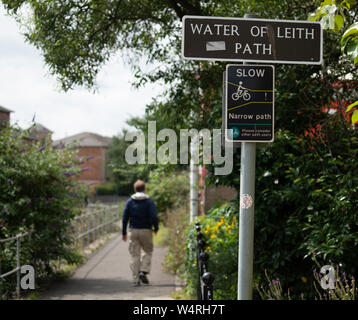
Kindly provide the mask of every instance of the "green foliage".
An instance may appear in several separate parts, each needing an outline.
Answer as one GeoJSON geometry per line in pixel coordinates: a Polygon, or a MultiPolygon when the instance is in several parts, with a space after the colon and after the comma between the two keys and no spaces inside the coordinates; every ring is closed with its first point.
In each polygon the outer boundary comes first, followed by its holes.
{"type": "MultiPolygon", "coordinates": [[[[358,293],[358,289],[355,283],[355,278],[352,276],[348,276],[345,272],[340,269],[339,265],[335,266],[331,266],[334,270],[334,288],[330,289],[325,289],[327,290],[322,289],[321,283],[323,275],[318,273],[314,270],[314,276],[315,280],[314,285],[319,300],[356,300],[358,293]]],[[[325,279],[323,279],[326,283],[325,279]]]]}
{"type": "MultiPolygon", "coordinates": [[[[299,299],[302,292],[307,299],[314,299],[314,270],[317,266],[315,260],[319,259],[324,265],[331,261],[338,265],[350,275],[357,275],[358,213],[356,209],[358,204],[358,168],[357,161],[358,139],[356,130],[348,129],[341,113],[337,113],[321,127],[319,126],[299,137],[287,131],[277,131],[274,143],[263,146],[257,149],[255,215],[254,262],[254,270],[255,284],[262,285],[266,279],[265,270],[269,270],[270,274],[279,279],[282,286],[280,297],[286,299],[289,289],[292,299],[299,299]]],[[[228,176],[226,181],[238,188],[239,180],[228,176]]],[[[231,249],[222,249],[232,253],[238,247],[232,243],[231,249]]],[[[240,159],[236,159],[235,173],[239,171],[240,159]]],[[[188,264],[187,271],[194,274],[194,266],[188,264]]],[[[190,287],[195,289],[194,276],[190,287]]],[[[193,263],[195,255],[188,258],[193,263]]],[[[219,272],[226,272],[227,265],[219,272]]],[[[218,261],[225,261],[226,257],[218,261]]],[[[255,292],[257,299],[259,292],[255,292]]],[[[205,219],[202,224],[207,224],[205,219]]]]}
{"type": "Polygon", "coordinates": [[[52,74],[57,76],[64,90],[70,89],[78,85],[93,88],[96,76],[104,63],[108,61],[111,55],[119,49],[131,48],[140,55],[141,48],[145,51],[153,50],[153,55],[165,53],[166,49],[159,47],[163,39],[168,39],[172,29],[176,28],[174,21],[176,17],[175,11],[169,7],[168,2],[163,0],[152,2],[154,1],[142,0],[139,6],[137,1],[105,0],[87,1],[63,1],[41,0],[15,1],[2,0],[8,12],[16,17],[27,29],[25,35],[27,40],[43,52],[44,60],[49,67],[52,74]],[[166,26],[164,30],[157,25],[166,26]],[[21,10],[26,6],[25,13],[21,10]]]}
{"type": "Polygon", "coordinates": [[[156,206],[160,219],[165,222],[166,220],[167,212],[181,206],[186,202],[189,201],[189,178],[187,172],[178,173],[176,172],[170,174],[162,175],[156,175],[155,172],[151,175],[150,181],[146,185],[146,191],[153,200],[156,206]]]}
{"type": "Polygon", "coordinates": [[[357,189],[358,183],[357,177],[358,167],[356,163],[357,141],[356,131],[343,131],[336,123],[320,133],[322,140],[313,138],[299,141],[296,137],[288,132],[278,132],[275,144],[261,149],[258,156],[257,173],[255,215],[255,261],[256,273],[259,279],[264,279],[263,270],[267,269],[280,278],[287,287],[293,288],[292,292],[313,292],[311,288],[301,282],[301,277],[312,278],[312,272],[314,268],[313,257],[318,257],[326,262],[330,260],[341,264],[347,272],[354,275],[358,271],[356,267],[358,238],[358,214],[355,209],[358,199],[357,189]],[[329,141],[322,137],[324,131],[333,139],[329,141]]]}
{"type": "MultiPolygon", "coordinates": [[[[324,66],[278,65],[276,69],[276,127],[281,129],[274,144],[266,146],[258,151],[257,213],[256,218],[255,257],[257,280],[264,279],[263,270],[267,268],[276,272],[285,280],[285,285],[308,291],[299,278],[313,273],[311,255],[316,252],[324,259],[338,259],[354,272],[357,228],[356,215],[356,147],[355,133],[345,125],[345,119],[341,112],[352,101],[356,100],[356,81],[345,81],[349,78],[357,79],[357,69],[348,58],[355,58],[356,49],[356,35],[354,27],[344,35],[343,31],[355,22],[357,4],[354,0],[337,1],[325,0],[313,19],[324,19],[324,25],[337,32],[324,34],[324,66]],[[337,103],[337,120],[332,120],[329,114],[320,112],[322,108],[328,108],[337,103]],[[347,55],[341,56],[342,44],[347,55]],[[314,132],[320,124],[325,129],[314,132]],[[298,142],[297,138],[303,139],[303,144],[298,142]]],[[[24,22],[19,13],[22,5],[27,4],[29,14],[27,39],[42,51],[52,73],[58,77],[65,91],[79,84],[92,88],[99,69],[112,53],[119,49],[129,50],[133,54],[130,61],[138,78],[137,85],[159,81],[167,85],[167,92],[148,106],[145,119],[136,123],[136,128],[142,128],[148,120],[158,120],[160,127],[170,127],[176,130],[189,127],[204,128],[220,128],[221,122],[222,72],[226,64],[218,62],[183,61],[180,57],[181,32],[180,17],[187,14],[242,17],[246,12],[255,13],[264,18],[305,20],[308,12],[314,11],[321,1],[262,0],[186,1],[142,1],[139,7],[137,1],[84,1],[80,3],[72,1],[1,0],[9,12],[24,22]],[[147,62],[154,62],[161,66],[147,73],[141,72],[138,58],[148,54],[147,62]]],[[[237,153],[234,160],[235,166],[233,174],[225,177],[211,176],[211,183],[238,186],[240,157],[237,153]]],[[[134,166],[128,166],[120,161],[115,165],[118,175],[117,181],[123,181],[128,187],[132,182],[125,181],[126,175],[134,177],[138,172],[134,166]]]]}
{"type": "MultiPolygon", "coordinates": [[[[343,271],[339,267],[337,264],[336,268],[332,265],[334,278],[333,283],[334,287],[331,289],[322,289],[322,281],[326,284],[328,283],[328,279],[323,279],[326,275],[319,273],[315,270],[313,270],[313,279],[309,286],[314,287],[314,292],[310,296],[311,298],[314,294],[314,300],[355,300],[357,296],[358,292],[355,282],[355,278],[353,276],[349,276],[343,271]]],[[[282,286],[280,279],[271,280],[265,269],[266,284],[256,284],[256,288],[262,300],[293,300],[289,288],[286,293],[284,292],[282,286]]],[[[307,283],[308,279],[302,275],[301,279],[303,283],[307,283]]],[[[300,299],[303,300],[308,297],[303,293],[300,294],[300,299]]]]}
{"type": "Polygon", "coordinates": [[[124,140],[127,132],[128,131],[124,130],[117,136],[113,137],[110,145],[107,152],[107,164],[109,180],[114,184],[118,194],[121,195],[129,195],[133,193],[133,184],[139,179],[144,181],[148,180],[150,169],[150,167],[146,165],[134,164],[136,165],[130,165],[126,162],[125,155],[126,150],[132,142],[124,140]]]}
{"type": "Polygon", "coordinates": [[[169,244],[169,230],[165,225],[161,223],[159,226],[159,229],[153,240],[153,243],[155,247],[166,247],[171,244],[169,244]]]}
{"type": "Polygon", "coordinates": [[[358,106],[358,101],[355,102],[351,104],[347,107],[346,112],[352,111],[351,110],[352,108],[358,106]]]}
{"type": "Polygon", "coordinates": [[[316,9],[315,13],[309,14],[309,20],[320,21],[324,29],[329,29],[338,34],[342,29],[345,23],[349,25],[342,36],[341,41],[341,45],[342,53],[346,53],[351,60],[356,64],[358,61],[358,33],[357,22],[350,25],[356,14],[354,12],[358,7],[356,0],[345,0],[341,1],[331,0],[326,0],[321,3],[320,7],[316,9]]]}
{"type": "Polygon", "coordinates": [[[317,10],[313,13],[309,15],[309,20],[315,21],[320,20],[321,20],[322,27],[325,29],[330,29],[337,33],[338,32],[339,32],[344,22],[343,15],[342,17],[340,7],[336,5],[336,1],[334,0],[325,0],[317,10]]]}
{"type": "MultiPolygon", "coordinates": [[[[79,159],[76,150],[67,148],[59,149],[54,149],[48,140],[45,145],[31,143],[27,138],[27,133],[13,128],[1,129],[0,136],[0,203],[0,238],[7,238],[26,231],[31,232],[31,236],[25,238],[22,247],[22,263],[34,265],[38,277],[52,272],[51,263],[59,258],[71,263],[78,261],[79,257],[70,248],[71,240],[68,232],[71,225],[72,218],[77,214],[84,203],[85,188],[70,178],[81,172],[79,159]]],[[[12,270],[16,262],[15,256],[16,246],[12,243],[4,243],[0,249],[1,255],[1,272],[12,270]]]]}
{"type": "MultiPolygon", "coordinates": [[[[341,1],[331,0],[326,0],[321,3],[320,7],[316,9],[315,13],[310,14],[309,20],[317,21],[321,21],[323,28],[332,30],[333,32],[338,33],[342,31],[345,24],[348,25],[341,38],[341,52],[347,56],[354,64],[358,64],[358,24],[355,20],[356,16],[357,16],[358,4],[356,0],[345,0],[341,1]]],[[[351,119],[353,124],[358,121],[358,116],[356,112],[354,112],[351,119]]],[[[346,112],[349,112],[352,108],[357,106],[357,101],[348,106],[346,112]]]]}
{"type": "Polygon", "coordinates": [[[164,263],[164,267],[166,271],[181,277],[185,271],[186,249],[186,229],[189,224],[189,209],[186,203],[184,201],[184,205],[173,209],[169,211],[167,217],[166,221],[167,235],[167,241],[168,251],[165,257],[164,263]]]}
{"type": "Polygon", "coordinates": [[[238,225],[237,220],[238,208],[233,204],[226,204],[220,207],[213,208],[204,216],[200,217],[192,223],[191,223],[187,230],[187,254],[185,278],[187,285],[186,290],[191,296],[195,296],[198,283],[198,270],[196,257],[197,243],[196,237],[195,222],[199,221],[201,225],[201,230],[204,235],[204,239],[206,243],[206,250],[209,255],[209,259],[208,270],[215,276],[214,287],[214,300],[233,300],[237,299],[237,267],[238,245],[238,225]]]}
{"type": "Polygon", "coordinates": [[[113,183],[108,183],[101,185],[97,185],[95,188],[96,192],[96,195],[100,195],[98,196],[105,195],[117,195],[117,186],[113,183]]]}
{"type": "MultiPolygon", "coordinates": [[[[2,0],[8,12],[17,18],[20,23],[26,24],[28,41],[40,49],[51,72],[58,77],[65,91],[79,85],[83,85],[93,89],[97,73],[110,56],[119,50],[126,55],[138,80],[134,85],[139,86],[149,82],[163,83],[166,91],[148,106],[145,120],[157,120],[161,127],[176,129],[192,127],[201,128],[219,128],[221,124],[221,96],[222,74],[226,63],[219,62],[183,61],[180,56],[181,46],[181,17],[186,14],[242,17],[246,12],[255,13],[261,18],[306,20],[308,12],[314,11],[321,1],[262,0],[188,1],[143,1],[139,7],[137,1],[83,1],[79,3],[71,1],[48,1],[24,0],[14,1],[2,0]],[[141,71],[140,58],[146,58],[147,62],[160,67],[146,72],[141,71]],[[21,15],[21,8],[26,6],[27,10],[21,15]]],[[[345,60],[338,61],[340,49],[337,37],[334,33],[325,37],[325,71],[319,67],[295,66],[278,66],[276,70],[277,90],[280,95],[277,100],[277,123],[282,128],[299,129],[309,123],[303,116],[297,118],[297,107],[308,109],[304,117],[309,117],[332,96],[332,85],[338,78],[350,73],[354,79],[357,71],[348,66],[345,60]]],[[[347,21],[351,21],[354,1],[348,0],[337,6],[343,10],[344,14],[339,14],[347,21]]],[[[127,168],[121,165],[116,168],[123,173],[127,168]]],[[[326,1],[326,5],[333,5],[333,1],[326,1]]],[[[340,25],[341,21],[338,17],[335,25],[340,25]]],[[[136,128],[141,126],[138,122],[136,128]]]]}
{"type": "Polygon", "coordinates": [[[284,294],[281,283],[279,279],[274,280],[270,280],[270,279],[265,269],[265,274],[267,282],[267,287],[262,284],[258,285],[256,282],[256,288],[262,300],[291,300],[289,289],[286,295],[285,292],[284,294]]]}
{"type": "Polygon", "coordinates": [[[345,31],[345,32],[342,37],[341,42],[342,52],[347,54],[350,59],[356,64],[358,63],[358,22],[357,22],[353,24],[345,31]]]}

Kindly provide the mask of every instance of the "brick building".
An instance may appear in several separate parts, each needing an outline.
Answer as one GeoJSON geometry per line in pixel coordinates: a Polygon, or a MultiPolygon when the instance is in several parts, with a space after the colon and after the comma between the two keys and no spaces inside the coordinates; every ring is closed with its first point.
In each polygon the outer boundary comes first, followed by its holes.
{"type": "Polygon", "coordinates": [[[14,111],[12,111],[1,106],[0,107],[0,128],[6,126],[8,126],[10,123],[10,113],[14,111]]]}
{"type": "Polygon", "coordinates": [[[49,139],[49,141],[53,141],[51,137],[53,132],[51,131],[47,128],[42,125],[42,124],[37,123],[27,129],[29,133],[29,134],[28,138],[33,140],[36,141],[40,141],[41,143],[45,143],[46,139],[49,139]]]}
{"type": "Polygon", "coordinates": [[[79,177],[78,181],[83,183],[92,184],[102,184],[106,182],[106,152],[109,145],[111,141],[111,138],[106,137],[93,133],[88,132],[84,132],[75,135],[54,141],[53,146],[59,146],[62,144],[67,145],[71,145],[75,147],[79,150],[79,157],[82,157],[84,160],[89,159],[81,165],[84,171],[79,177]]]}

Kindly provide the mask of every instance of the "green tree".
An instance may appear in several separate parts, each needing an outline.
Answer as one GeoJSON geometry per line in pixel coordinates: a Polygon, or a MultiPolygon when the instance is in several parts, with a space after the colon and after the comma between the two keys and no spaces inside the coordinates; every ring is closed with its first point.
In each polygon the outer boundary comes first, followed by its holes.
{"type": "Polygon", "coordinates": [[[173,48],[164,44],[173,40],[177,43],[180,29],[179,18],[186,14],[209,14],[213,7],[221,6],[215,2],[206,6],[203,1],[175,0],[141,1],[140,5],[135,1],[110,0],[82,1],[68,0],[64,1],[12,0],[2,0],[7,11],[28,29],[25,35],[27,40],[43,52],[45,63],[49,66],[51,73],[55,74],[61,82],[63,89],[67,90],[78,84],[93,87],[95,78],[100,68],[116,50],[130,49],[140,56],[144,54],[148,55],[149,61],[171,57],[173,48]]]}
{"type": "MultiPolygon", "coordinates": [[[[221,128],[222,73],[226,64],[218,62],[183,61],[180,56],[181,34],[180,18],[185,14],[216,16],[241,17],[246,13],[255,13],[262,18],[303,20],[320,5],[321,1],[275,0],[222,0],[202,1],[198,0],[148,1],[111,1],[70,1],[2,0],[8,11],[27,27],[26,39],[41,50],[51,73],[58,77],[65,91],[80,85],[93,88],[98,71],[114,52],[119,50],[127,55],[137,77],[136,85],[159,81],[166,85],[166,92],[149,105],[144,119],[133,119],[136,128],[144,128],[147,120],[158,120],[159,126],[177,129],[190,127],[201,128],[221,128]],[[137,62],[140,57],[146,57],[148,62],[157,67],[146,73],[142,72],[137,62]],[[21,7],[26,5],[27,10],[21,11],[21,7]]],[[[355,202],[355,193],[351,194],[348,202],[341,206],[337,197],[321,199],[318,190],[336,190],[335,183],[339,180],[339,186],[348,198],[345,181],[353,188],[356,181],[349,181],[356,168],[339,164],[342,156],[349,163],[354,163],[355,158],[353,138],[355,134],[347,123],[344,112],[350,100],[356,100],[355,81],[345,81],[348,75],[353,79],[357,79],[357,69],[346,56],[341,55],[341,36],[334,33],[324,33],[324,64],[320,66],[276,65],[276,128],[281,129],[274,144],[268,145],[258,151],[258,179],[257,190],[260,215],[257,220],[256,237],[258,251],[257,274],[263,274],[263,265],[283,273],[290,269],[307,273],[313,264],[308,260],[314,251],[324,249],[327,257],[345,258],[350,255],[349,250],[356,247],[355,240],[349,238],[353,230],[340,232],[339,226],[346,222],[353,228],[357,224],[347,213],[355,202]],[[301,230],[301,225],[310,214],[304,194],[314,205],[313,229],[301,230]],[[284,184],[277,186],[274,178],[268,180],[264,173],[274,170],[284,184]],[[313,146],[311,141],[317,126],[321,126],[321,135],[313,146]],[[311,144],[302,149],[295,146],[297,138],[311,144]],[[332,199],[332,206],[324,206],[324,199],[332,199]],[[343,251],[337,249],[336,237],[344,247],[343,251]],[[338,110],[333,117],[328,111],[334,107],[338,110]],[[317,228],[327,225],[322,235],[317,228]],[[308,246],[306,239],[313,239],[308,246]],[[284,235],[278,225],[285,229],[284,235]],[[305,183],[295,182],[297,178],[305,183]],[[308,257],[302,262],[308,252],[308,257]]],[[[234,173],[225,177],[210,176],[212,183],[225,184],[238,187],[240,155],[236,153],[234,173]]],[[[355,19],[355,13],[348,9],[347,16],[355,19]]],[[[351,48],[349,43],[355,39],[352,32],[346,48],[351,48]]]]}
{"type": "MultiPolygon", "coordinates": [[[[346,55],[354,64],[358,64],[358,24],[357,20],[358,10],[358,3],[354,0],[324,0],[314,13],[310,14],[309,19],[315,21],[320,20],[324,29],[330,30],[341,36],[341,41],[340,39],[342,53],[346,55]]],[[[353,108],[356,109],[358,106],[358,101],[356,101],[347,106],[346,112],[350,112],[353,108]]],[[[352,113],[352,123],[355,124],[358,120],[358,110],[356,110],[352,113]]]]}
{"type": "MultiPolygon", "coordinates": [[[[183,61],[180,56],[181,48],[181,16],[190,14],[214,16],[228,16],[241,17],[246,13],[256,13],[263,18],[305,19],[308,12],[313,11],[320,1],[281,1],[275,0],[239,1],[229,0],[221,1],[179,0],[141,1],[140,5],[135,1],[114,0],[110,1],[47,1],[25,0],[10,1],[2,0],[5,7],[26,29],[25,38],[32,44],[41,50],[51,73],[58,78],[64,91],[81,85],[94,89],[96,76],[102,65],[116,52],[120,51],[126,55],[138,79],[135,85],[141,85],[149,81],[160,81],[167,85],[167,91],[162,99],[156,101],[148,107],[148,112],[166,122],[167,127],[177,127],[194,126],[199,129],[203,127],[220,127],[221,91],[222,73],[225,64],[191,61],[183,61]],[[137,62],[140,57],[144,57],[147,61],[157,67],[146,73],[142,72],[137,62]],[[199,85],[202,90],[202,96],[199,91],[199,85]]],[[[299,78],[304,79],[317,72],[317,67],[304,72],[299,78]]],[[[294,73],[297,68],[286,67],[281,74],[288,75],[294,73]]],[[[285,82],[292,86],[296,85],[293,78],[285,82]]]]}
{"type": "Polygon", "coordinates": [[[149,165],[138,165],[140,164],[132,165],[128,164],[125,158],[126,148],[134,142],[125,141],[125,137],[128,131],[124,129],[121,133],[114,137],[113,137],[110,145],[107,152],[107,164],[109,180],[116,185],[118,195],[129,195],[133,193],[133,185],[136,180],[140,179],[145,181],[148,180],[150,169],[149,165]]]}
{"type": "MultiPolygon", "coordinates": [[[[53,271],[53,262],[62,259],[71,264],[79,260],[79,256],[72,250],[71,227],[73,218],[80,213],[83,205],[86,187],[72,179],[81,172],[80,165],[81,161],[76,150],[66,147],[54,149],[48,139],[44,145],[37,143],[30,143],[28,139],[29,132],[14,128],[0,130],[0,238],[8,238],[22,232],[30,232],[31,236],[24,239],[21,251],[24,264],[31,264],[35,266],[37,277],[47,275],[53,271]]],[[[16,259],[16,247],[11,242],[9,247],[5,244],[0,246],[0,259],[2,270],[11,270],[16,259]]]]}
{"type": "Polygon", "coordinates": [[[148,195],[153,199],[157,209],[160,220],[166,223],[167,217],[171,210],[172,214],[178,208],[184,204],[189,202],[189,177],[187,172],[174,171],[169,174],[165,172],[160,172],[160,170],[157,170],[150,173],[150,180],[146,187],[148,195]]]}

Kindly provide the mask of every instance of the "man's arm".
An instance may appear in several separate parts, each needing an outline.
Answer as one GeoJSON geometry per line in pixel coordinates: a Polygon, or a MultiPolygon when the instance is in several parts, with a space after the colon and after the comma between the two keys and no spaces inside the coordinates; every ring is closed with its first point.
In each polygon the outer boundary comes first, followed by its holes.
{"type": "Polygon", "coordinates": [[[153,200],[151,199],[150,203],[149,210],[152,221],[152,225],[154,226],[154,231],[156,234],[159,229],[159,222],[157,212],[157,210],[153,200]]]}
{"type": "Polygon", "coordinates": [[[126,241],[127,239],[127,226],[129,219],[129,200],[128,200],[125,205],[123,212],[122,225],[122,237],[123,241],[126,241]]]}

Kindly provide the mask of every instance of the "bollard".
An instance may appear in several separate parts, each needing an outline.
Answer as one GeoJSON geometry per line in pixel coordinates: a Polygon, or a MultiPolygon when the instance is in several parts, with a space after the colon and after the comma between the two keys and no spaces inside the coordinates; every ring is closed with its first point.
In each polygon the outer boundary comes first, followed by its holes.
{"type": "Polygon", "coordinates": [[[195,227],[197,232],[196,236],[197,244],[197,262],[199,278],[198,286],[197,291],[197,300],[213,300],[213,288],[214,276],[208,271],[208,267],[209,255],[208,253],[204,251],[206,244],[204,240],[204,236],[201,230],[200,222],[196,222],[195,227]]]}
{"type": "Polygon", "coordinates": [[[205,272],[202,277],[202,280],[204,284],[203,287],[204,287],[203,292],[203,300],[213,300],[213,283],[215,278],[214,277],[210,272],[205,272]]]}

